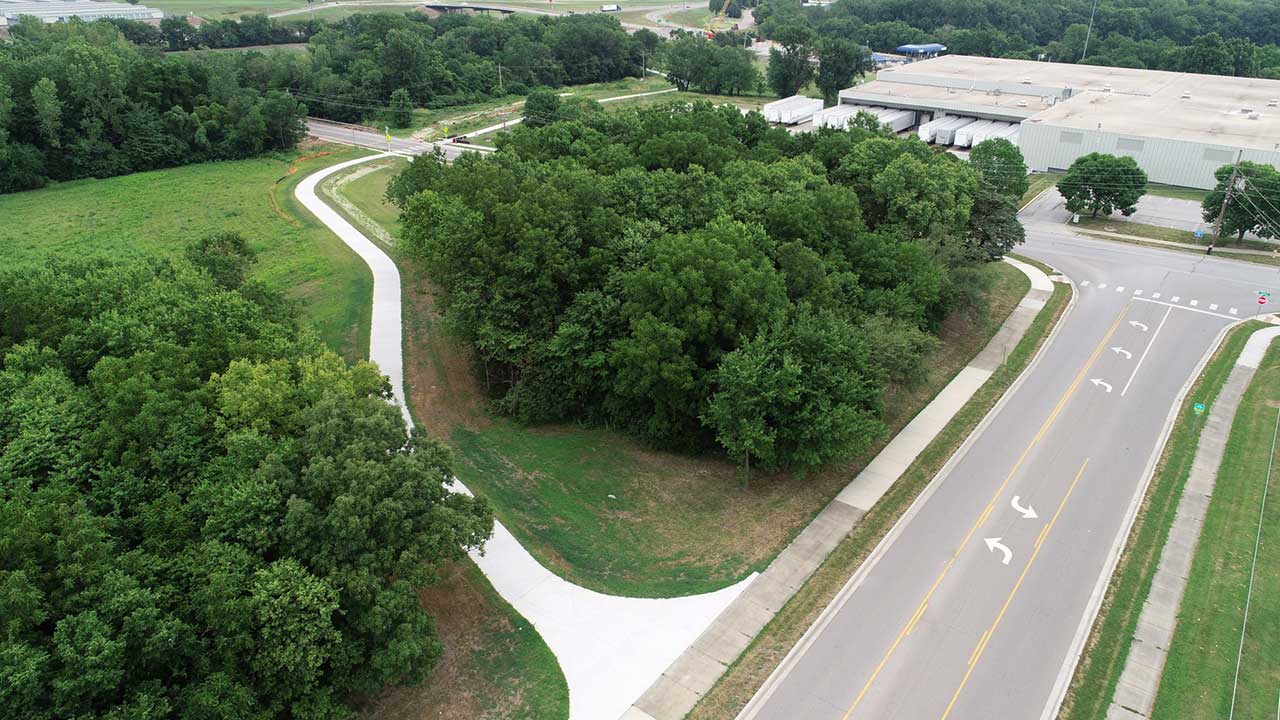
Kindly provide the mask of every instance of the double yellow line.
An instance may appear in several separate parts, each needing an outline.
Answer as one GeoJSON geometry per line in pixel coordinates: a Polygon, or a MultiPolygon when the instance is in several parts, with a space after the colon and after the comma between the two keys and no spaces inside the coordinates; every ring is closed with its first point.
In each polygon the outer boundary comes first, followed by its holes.
{"type": "MultiPolygon", "coordinates": [[[[1000,486],[996,489],[981,515],[968,531],[909,619],[864,684],[844,715],[842,720],[848,720],[867,693],[901,643],[918,622],[933,595],[975,533],[993,511],[999,498],[1032,450],[1046,434],[1084,379],[1090,368],[1106,347],[1110,339],[1122,321],[1132,303],[1130,300],[1117,317],[1030,442],[1022,452],[1000,486]]],[[[981,654],[980,649],[989,639],[989,631],[971,657],[970,671],[981,654]]]]}

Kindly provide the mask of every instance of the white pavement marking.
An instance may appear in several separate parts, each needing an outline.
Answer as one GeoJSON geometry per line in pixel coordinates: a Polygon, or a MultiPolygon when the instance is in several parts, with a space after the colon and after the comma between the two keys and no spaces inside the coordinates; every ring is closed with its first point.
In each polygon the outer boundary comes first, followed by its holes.
{"type": "Polygon", "coordinates": [[[1019,503],[1020,496],[1014,495],[1011,500],[1011,507],[1017,512],[1021,514],[1024,519],[1035,519],[1039,517],[1033,507],[1029,503],[1024,509],[1019,503]]]}
{"type": "Polygon", "coordinates": [[[1104,283],[1097,284],[1097,288],[1101,290],[1106,288],[1108,284],[1104,283]]]}
{"type": "Polygon", "coordinates": [[[1185,311],[1198,313],[1231,320],[1235,320],[1236,318],[1216,312],[1198,308],[1194,308],[1178,305],[1172,305],[1171,303],[1144,298],[1133,298],[1134,300],[1159,305],[1176,308],[1185,311]]]}
{"type": "Polygon", "coordinates": [[[1097,387],[1102,387],[1107,394],[1111,393],[1113,388],[1112,385],[1106,382],[1099,378],[1091,378],[1089,381],[1097,387]]]}
{"type": "Polygon", "coordinates": [[[1158,299],[1157,300],[1161,298],[1161,293],[1157,292],[1154,292],[1151,297],[1154,299],[1158,299]]]}
{"type": "Polygon", "coordinates": [[[1230,307],[1228,311],[1230,315],[1237,315],[1238,313],[1238,309],[1234,307],[1230,307]]]}
{"type": "Polygon", "coordinates": [[[1082,287],[1086,287],[1090,285],[1092,281],[1086,280],[1085,280],[1080,283],[1081,288],[1082,287]]]}
{"type": "Polygon", "coordinates": [[[1219,308],[1218,304],[1212,304],[1212,302],[1209,306],[1209,310],[1214,311],[1215,311],[1219,308]]]}
{"type": "MultiPolygon", "coordinates": [[[[605,595],[571,584],[540,565],[501,523],[494,522],[494,535],[486,544],[483,555],[475,551],[470,555],[501,596],[534,626],[557,659],[569,688],[570,720],[596,720],[619,717],[756,577],[756,573],[736,584],[712,593],[671,599],[629,598],[605,595]]],[[[386,152],[327,167],[300,181],[294,193],[305,206],[370,266],[374,280],[369,356],[391,380],[394,402],[411,425],[412,421],[404,401],[403,379],[400,275],[392,259],[316,195],[316,187],[324,179],[354,165],[390,156],[386,152]]],[[[469,494],[468,490],[455,479],[449,489],[469,494]]]]}
{"type": "Polygon", "coordinates": [[[1136,328],[1140,328],[1141,331],[1145,333],[1149,330],[1148,326],[1140,321],[1135,320],[1131,320],[1127,323],[1136,328]]]}
{"type": "Polygon", "coordinates": [[[1132,353],[1128,351],[1121,347],[1116,346],[1109,348],[1118,355],[1123,354],[1126,359],[1132,359],[1132,353]]]}
{"type": "Polygon", "coordinates": [[[1195,307],[1199,305],[1198,300],[1193,299],[1189,301],[1189,305],[1193,307],[1195,307]]]}
{"type": "Polygon", "coordinates": [[[1126,393],[1154,344],[1164,324],[1171,313],[1173,306],[1169,306],[1166,310],[1166,312],[1157,326],[1147,346],[1138,360],[1132,372],[1121,393],[1122,398],[1126,393]]]}
{"type": "Polygon", "coordinates": [[[1178,303],[1180,299],[1180,297],[1175,295],[1170,298],[1170,302],[1174,303],[1178,303]]]}
{"type": "Polygon", "coordinates": [[[1143,294],[1143,290],[1139,289],[1135,289],[1132,293],[1136,296],[1140,296],[1143,294]]]}
{"type": "Polygon", "coordinates": [[[1003,555],[1002,564],[1009,565],[1013,555],[1011,549],[1004,545],[1001,541],[1001,537],[985,538],[985,542],[990,552],[994,552],[998,549],[1003,555]]]}
{"type": "Polygon", "coordinates": [[[1115,289],[1116,292],[1119,293],[1123,292],[1126,288],[1123,286],[1117,286],[1115,289]]]}

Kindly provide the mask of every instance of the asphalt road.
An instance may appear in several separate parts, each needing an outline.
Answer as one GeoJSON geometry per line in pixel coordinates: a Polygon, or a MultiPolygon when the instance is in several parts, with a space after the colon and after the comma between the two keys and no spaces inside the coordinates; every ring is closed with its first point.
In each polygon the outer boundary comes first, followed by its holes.
{"type": "Polygon", "coordinates": [[[367,148],[384,152],[388,151],[410,156],[433,152],[437,148],[443,153],[446,159],[452,161],[471,148],[448,143],[434,143],[404,138],[392,137],[389,144],[384,134],[362,130],[349,126],[343,126],[312,119],[307,119],[307,134],[318,139],[337,143],[367,148]]]}
{"type": "Polygon", "coordinates": [[[1276,269],[1195,255],[1080,238],[1067,230],[1056,193],[1048,193],[1023,212],[1029,240],[1019,252],[1055,266],[1078,284],[1079,298],[1039,360],[949,470],[927,490],[740,717],[756,720],[932,720],[1021,720],[1053,717],[1106,579],[1177,396],[1218,334],[1232,322],[1255,314],[1256,289],[1280,293],[1280,274],[1276,269]]]}

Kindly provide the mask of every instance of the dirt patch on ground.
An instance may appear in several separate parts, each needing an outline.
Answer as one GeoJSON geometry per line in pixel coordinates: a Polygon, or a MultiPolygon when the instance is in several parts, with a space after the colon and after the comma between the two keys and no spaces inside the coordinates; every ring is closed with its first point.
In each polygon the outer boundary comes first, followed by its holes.
{"type": "Polygon", "coordinates": [[[405,326],[405,387],[416,421],[435,437],[448,438],[454,426],[485,427],[490,423],[484,411],[484,394],[472,369],[470,357],[463,345],[444,333],[436,306],[437,289],[413,261],[399,259],[397,263],[401,270],[405,326]]]}

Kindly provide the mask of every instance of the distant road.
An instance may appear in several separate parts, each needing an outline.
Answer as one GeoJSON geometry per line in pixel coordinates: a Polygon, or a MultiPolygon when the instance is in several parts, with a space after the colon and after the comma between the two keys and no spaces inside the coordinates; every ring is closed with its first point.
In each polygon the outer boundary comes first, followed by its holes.
{"type": "Polygon", "coordinates": [[[389,144],[384,134],[348,125],[341,125],[311,118],[307,119],[307,133],[312,137],[330,142],[366,148],[385,152],[389,151],[408,156],[414,156],[430,153],[439,148],[446,159],[452,161],[464,152],[471,151],[484,151],[488,149],[444,142],[434,143],[407,138],[392,137],[389,144]]]}

